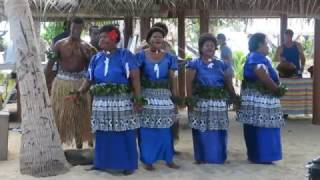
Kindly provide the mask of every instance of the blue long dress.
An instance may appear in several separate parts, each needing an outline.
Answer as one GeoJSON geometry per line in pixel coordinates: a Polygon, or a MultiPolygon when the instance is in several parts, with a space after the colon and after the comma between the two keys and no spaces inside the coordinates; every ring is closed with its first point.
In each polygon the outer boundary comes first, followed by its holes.
{"type": "MultiPolygon", "coordinates": [[[[132,171],[138,168],[138,157],[136,139],[136,129],[139,128],[139,123],[133,112],[132,108],[131,95],[125,92],[125,93],[105,95],[94,94],[92,106],[92,128],[95,134],[96,140],[94,162],[94,167],[98,169],[127,170],[132,171]]],[[[88,79],[92,82],[94,87],[102,87],[108,85],[128,85],[129,81],[128,77],[130,70],[137,69],[135,58],[128,50],[122,49],[118,49],[111,54],[100,52],[93,57],[88,68],[88,79]]]]}
{"type": "MultiPolygon", "coordinates": [[[[194,148],[194,157],[195,161],[202,163],[206,163],[219,164],[224,163],[227,157],[227,131],[229,122],[228,118],[227,109],[227,99],[212,99],[203,98],[199,97],[197,104],[191,112],[189,109],[189,125],[192,129],[193,140],[194,148]]],[[[191,61],[187,64],[187,68],[191,69],[196,71],[196,75],[194,81],[194,85],[198,85],[206,87],[215,88],[223,88],[225,84],[224,75],[227,69],[227,65],[222,61],[216,59],[207,64],[206,65],[200,57],[191,61]]],[[[195,93],[193,96],[197,96],[195,93]]]]}
{"type": "Polygon", "coordinates": [[[142,83],[143,89],[142,93],[148,102],[143,108],[140,119],[139,141],[140,153],[140,159],[144,164],[151,165],[157,161],[162,160],[169,164],[173,162],[174,151],[173,146],[173,137],[171,129],[170,129],[174,122],[175,118],[174,104],[170,98],[172,95],[169,86],[169,70],[177,71],[177,58],[166,52],[161,60],[155,62],[147,58],[145,52],[143,51],[136,54],[137,60],[139,64],[142,75],[142,83]],[[158,84],[158,87],[150,86],[151,82],[153,84],[158,84]]]}
{"type": "MultiPolygon", "coordinates": [[[[268,163],[282,159],[281,139],[280,128],[284,125],[284,121],[279,98],[269,94],[262,93],[255,89],[244,87],[241,91],[241,106],[237,114],[237,121],[243,123],[244,134],[247,150],[248,160],[255,163],[259,163],[263,164],[268,163]]],[[[245,82],[256,83],[260,81],[254,72],[254,68],[264,68],[268,73],[271,79],[278,84],[279,82],[278,74],[272,66],[270,61],[262,54],[258,52],[250,53],[244,67],[244,78],[245,82]]]]}

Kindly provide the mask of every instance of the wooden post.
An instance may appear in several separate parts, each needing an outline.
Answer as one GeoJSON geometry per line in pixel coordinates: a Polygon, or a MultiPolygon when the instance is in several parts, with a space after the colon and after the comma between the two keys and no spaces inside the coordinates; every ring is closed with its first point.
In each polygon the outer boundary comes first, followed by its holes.
{"type": "Polygon", "coordinates": [[[9,119],[9,112],[1,111],[0,112],[0,161],[3,160],[7,160],[8,156],[8,137],[9,119]]]}
{"type": "Polygon", "coordinates": [[[280,44],[283,44],[284,42],[284,34],[287,29],[288,25],[288,18],[286,14],[281,14],[280,19],[280,44]]]}
{"type": "Polygon", "coordinates": [[[147,34],[150,28],[150,22],[151,18],[149,17],[141,17],[140,20],[140,39],[141,41],[146,39],[147,34]]]}
{"type": "Polygon", "coordinates": [[[209,31],[209,11],[207,10],[200,10],[199,14],[200,16],[200,35],[204,33],[208,33],[209,31]]]}
{"type": "Polygon", "coordinates": [[[128,43],[131,36],[132,38],[133,32],[133,18],[131,17],[126,17],[124,21],[125,21],[125,25],[124,38],[124,47],[126,48],[128,47],[128,43]]]}
{"type": "MultiPolygon", "coordinates": [[[[177,13],[178,17],[178,56],[182,58],[183,60],[185,57],[185,45],[186,47],[185,38],[185,16],[184,11],[181,11],[177,13]]],[[[186,70],[184,66],[179,68],[178,76],[179,88],[179,94],[181,97],[185,97],[186,95],[186,74],[185,72],[186,70]]]]}
{"type": "Polygon", "coordinates": [[[316,73],[313,73],[313,118],[312,123],[315,124],[320,125],[320,74],[316,72],[320,72],[320,17],[319,17],[315,19],[315,28],[314,33],[315,31],[314,38],[314,70],[312,70],[316,73]]]}

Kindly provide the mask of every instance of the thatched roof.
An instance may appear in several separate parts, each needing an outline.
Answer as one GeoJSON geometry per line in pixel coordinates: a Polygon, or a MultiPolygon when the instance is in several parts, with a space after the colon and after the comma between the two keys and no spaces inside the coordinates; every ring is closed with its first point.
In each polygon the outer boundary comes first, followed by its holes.
{"type": "Polygon", "coordinates": [[[205,9],[209,11],[210,16],[229,17],[275,17],[281,14],[286,14],[290,17],[312,17],[319,16],[320,12],[320,0],[29,0],[35,17],[58,18],[62,18],[74,15],[81,16],[85,18],[91,18],[98,19],[130,16],[137,17],[141,16],[156,17],[175,17],[177,11],[181,10],[185,11],[186,16],[198,16],[200,11],[205,9]]]}

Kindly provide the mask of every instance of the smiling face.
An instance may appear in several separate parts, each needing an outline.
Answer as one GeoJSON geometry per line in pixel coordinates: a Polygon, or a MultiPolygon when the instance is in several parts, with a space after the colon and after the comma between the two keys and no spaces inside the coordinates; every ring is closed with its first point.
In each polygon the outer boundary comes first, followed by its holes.
{"type": "Polygon", "coordinates": [[[162,33],[158,32],[154,32],[151,36],[149,41],[150,47],[160,50],[158,49],[161,49],[163,44],[163,40],[164,38],[162,33]]]}
{"type": "Polygon", "coordinates": [[[115,40],[111,39],[107,32],[102,32],[101,34],[100,32],[99,39],[99,47],[104,50],[109,51],[110,51],[117,47],[117,44],[115,40]]]}
{"type": "Polygon", "coordinates": [[[203,56],[211,58],[215,55],[216,46],[214,42],[212,41],[206,41],[201,48],[202,56],[203,56]]]}

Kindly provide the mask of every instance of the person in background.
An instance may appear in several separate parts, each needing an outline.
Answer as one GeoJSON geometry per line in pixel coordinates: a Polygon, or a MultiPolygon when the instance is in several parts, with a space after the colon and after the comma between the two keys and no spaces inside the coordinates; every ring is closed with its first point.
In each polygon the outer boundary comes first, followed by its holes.
{"type": "Polygon", "coordinates": [[[279,72],[280,77],[289,78],[293,77],[297,77],[302,78],[302,74],[304,70],[306,59],[303,50],[302,46],[299,42],[293,41],[293,37],[294,33],[291,29],[287,29],[284,34],[284,43],[280,46],[277,48],[276,53],[274,59],[274,61],[280,62],[277,68],[279,72]]]}
{"type": "Polygon", "coordinates": [[[90,43],[90,44],[98,50],[100,50],[99,43],[99,26],[93,25],[95,26],[91,26],[89,29],[90,43]]]}
{"type": "Polygon", "coordinates": [[[219,45],[220,53],[220,59],[224,61],[227,66],[228,66],[227,73],[230,73],[231,76],[234,77],[234,70],[233,66],[234,66],[233,62],[232,53],[231,49],[229,48],[226,42],[226,36],[223,34],[221,33],[217,35],[217,40],[219,45]]]}
{"type": "Polygon", "coordinates": [[[71,144],[75,140],[77,149],[81,149],[84,141],[88,141],[90,146],[92,145],[92,136],[90,122],[90,105],[91,103],[89,94],[83,94],[79,100],[73,100],[68,97],[70,92],[77,90],[85,79],[85,74],[87,70],[91,56],[95,53],[95,48],[81,39],[81,34],[84,27],[84,23],[83,19],[77,17],[72,20],[69,36],[56,42],[51,52],[47,53],[49,61],[45,70],[46,79],[48,86],[53,88],[47,90],[50,92],[53,111],[56,123],[62,143],[71,144]],[[58,65],[57,75],[52,68],[56,62],[58,65]],[[49,80],[54,77],[53,82],[49,80]]]}

